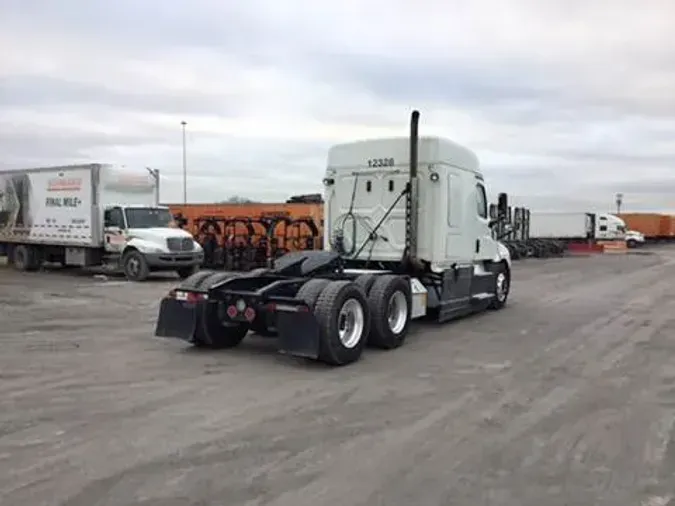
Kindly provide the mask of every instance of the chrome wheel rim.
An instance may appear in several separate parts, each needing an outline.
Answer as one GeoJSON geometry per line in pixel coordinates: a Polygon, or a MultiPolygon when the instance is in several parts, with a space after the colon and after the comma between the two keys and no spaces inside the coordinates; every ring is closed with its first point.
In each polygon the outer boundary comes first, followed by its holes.
{"type": "Polygon", "coordinates": [[[497,275],[496,293],[498,301],[502,302],[505,300],[508,294],[508,280],[505,273],[501,272],[497,275]]]}
{"type": "Polygon", "coordinates": [[[405,327],[408,316],[408,306],[405,294],[400,291],[396,291],[389,299],[388,308],[388,325],[393,334],[397,334],[401,333],[405,327]]]}
{"type": "Polygon", "coordinates": [[[360,302],[355,299],[348,299],[342,306],[338,316],[338,330],[339,338],[343,346],[347,348],[353,348],[361,341],[363,332],[365,325],[365,317],[363,308],[360,302]]]}
{"type": "Polygon", "coordinates": [[[127,269],[129,273],[133,276],[139,275],[138,274],[140,270],[140,263],[137,259],[132,257],[127,262],[127,269]]]}

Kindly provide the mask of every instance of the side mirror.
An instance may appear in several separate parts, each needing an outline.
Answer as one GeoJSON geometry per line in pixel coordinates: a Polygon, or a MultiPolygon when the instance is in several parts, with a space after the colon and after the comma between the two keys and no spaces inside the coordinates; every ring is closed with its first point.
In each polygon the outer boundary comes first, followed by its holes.
{"type": "Polygon", "coordinates": [[[499,193],[498,198],[498,202],[497,206],[498,212],[498,216],[502,217],[507,215],[508,213],[508,198],[506,193],[499,193]]]}

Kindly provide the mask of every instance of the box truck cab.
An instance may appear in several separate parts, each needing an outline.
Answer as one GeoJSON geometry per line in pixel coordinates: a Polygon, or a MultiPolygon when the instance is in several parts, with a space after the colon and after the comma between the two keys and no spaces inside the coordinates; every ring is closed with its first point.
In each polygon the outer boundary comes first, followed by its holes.
{"type": "Polygon", "coordinates": [[[203,250],[189,233],[175,226],[172,216],[168,208],[135,205],[131,206],[110,206],[104,210],[103,221],[105,243],[104,248],[108,257],[117,260],[129,280],[143,280],[152,271],[175,270],[182,279],[195,272],[203,259],[203,250]]]}
{"type": "Polygon", "coordinates": [[[0,213],[0,242],[11,264],[18,270],[37,270],[43,262],[56,262],[66,265],[87,267],[94,266],[121,268],[129,280],[142,281],[154,270],[175,271],[182,277],[187,277],[198,269],[203,260],[203,250],[189,233],[174,226],[169,210],[158,205],[159,187],[159,173],[142,167],[135,169],[106,164],[82,165],[37,168],[0,173],[0,186],[2,209],[0,213]]]}
{"type": "Polygon", "coordinates": [[[645,242],[645,236],[641,232],[634,230],[628,230],[626,233],[626,243],[629,248],[634,248],[643,245],[645,242]]]}

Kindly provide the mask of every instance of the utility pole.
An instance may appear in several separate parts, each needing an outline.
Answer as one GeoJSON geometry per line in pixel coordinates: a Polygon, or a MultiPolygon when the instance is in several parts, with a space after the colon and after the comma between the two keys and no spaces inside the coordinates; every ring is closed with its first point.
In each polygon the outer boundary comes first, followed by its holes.
{"type": "Polygon", "coordinates": [[[159,169],[153,169],[147,166],[146,169],[155,181],[155,189],[156,205],[160,205],[160,173],[159,169]]]}
{"type": "Polygon", "coordinates": [[[181,121],[182,131],[182,153],[183,175],[183,203],[187,205],[187,167],[186,144],[186,121],[181,121]]]}
{"type": "Polygon", "coordinates": [[[617,214],[620,214],[621,212],[621,208],[624,196],[623,193],[617,193],[615,199],[616,204],[617,214]]]}

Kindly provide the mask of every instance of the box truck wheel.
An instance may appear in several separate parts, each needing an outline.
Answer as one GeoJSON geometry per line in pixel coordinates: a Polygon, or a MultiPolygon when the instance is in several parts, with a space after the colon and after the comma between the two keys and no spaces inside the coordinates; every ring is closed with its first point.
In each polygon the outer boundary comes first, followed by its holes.
{"type": "Polygon", "coordinates": [[[145,257],[137,250],[131,250],[123,254],[122,263],[124,273],[128,280],[133,281],[142,281],[148,278],[149,272],[149,268],[145,257]]]}
{"type": "Polygon", "coordinates": [[[411,317],[412,296],[409,282],[400,276],[390,275],[383,275],[377,277],[370,291],[368,299],[371,312],[371,330],[368,342],[373,346],[384,349],[393,349],[402,345],[408,333],[411,317]]]}
{"type": "Polygon", "coordinates": [[[363,290],[353,282],[347,281],[333,281],[325,287],[319,296],[315,306],[314,313],[320,328],[320,337],[319,360],[331,365],[340,366],[355,362],[360,358],[370,330],[370,313],[367,301],[363,290]]]}
{"type": "Polygon", "coordinates": [[[12,255],[12,263],[15,269],[22,271],[33,271],[39,269],[38,253],[35,248],[27,245],[18,245],[13,248],[12,255]]]}

